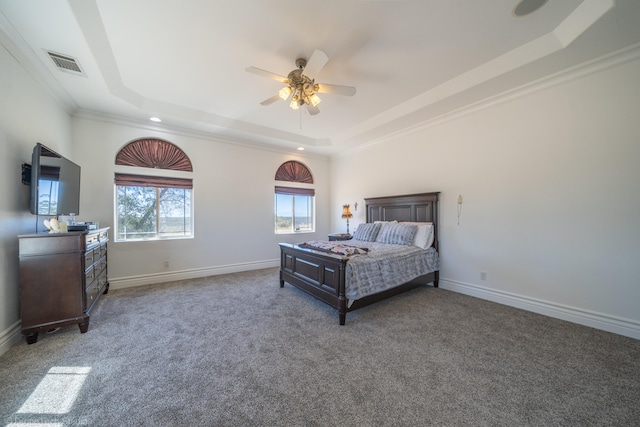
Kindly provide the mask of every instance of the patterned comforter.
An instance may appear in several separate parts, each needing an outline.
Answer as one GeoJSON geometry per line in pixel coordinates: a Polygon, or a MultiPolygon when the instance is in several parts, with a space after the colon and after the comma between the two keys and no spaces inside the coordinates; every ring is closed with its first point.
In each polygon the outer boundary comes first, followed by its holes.
{"type": "Polygon", "coordinates": [[[365,247],[360,247],[343,243],[345,242],[317,241],[309,241],[300,244],[297,246],[304,248],[316,250],[324,252],[331,253],[339,255],[349,256],[357,254],[365,254],[370,250],[365,247]]]}
{"type": "Polygon", "coordinates": [[[439,260],[437,251],[433,248],[423,249],[418,247],[351,240],[348,245],[356,247],[365,247],[370,250],[365,254],[358,254],[350,256],[345,273],[346,296],[349,301],[357,300],[365,296],[380,292],[408,282],[418,277],[439,269],[439,260]]]}

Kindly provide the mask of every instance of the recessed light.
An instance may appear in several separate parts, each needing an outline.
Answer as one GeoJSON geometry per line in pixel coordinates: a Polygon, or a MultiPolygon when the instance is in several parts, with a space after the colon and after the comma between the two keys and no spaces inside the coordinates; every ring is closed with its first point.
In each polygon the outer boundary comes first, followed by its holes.
{"type": "Polygon", "coordinates": [[[156,117],[151,117],[150,120],[154,122],[161,122],[162,120],[160,118],[156,117]]]}
{"type": "Polygon", "coordinates": [[[302,151],[306,150],[305,149],[304,147],[298,147],[297,150],[302,151]]]}

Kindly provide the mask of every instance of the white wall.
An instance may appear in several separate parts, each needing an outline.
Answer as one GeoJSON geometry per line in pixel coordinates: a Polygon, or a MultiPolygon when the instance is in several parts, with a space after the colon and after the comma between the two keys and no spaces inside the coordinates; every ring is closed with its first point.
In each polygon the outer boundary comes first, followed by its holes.
{"type": "MultiPolygon", "coordinates": [[[[302,156],[295,150],[288,152],[241,146],[195,136],[156,130],[139,126],[75,117],[73,123],[74,160],[82,166],[81,202],[79,220],[96,221],[103,226],[114,227],[114,164],[116,153],[127,143],[137,138],[157,137],[174,143],[188,155],[193,164],[195,229],[195,239],[152,242],[111,242],[109,248],[109,276],[112,287],[121,287],[279,265],[279,242],[294,242],[325,237],[329,230],[329,181],[328,177],[329,161],[324,157],[302,156]],[[274,235],[274,173],[283,162],[294,159],[303,162],[313,173],[316,193],[316,234],[274,235]],[[164,268],[164,260],[169,260],[170,268],[164,268]]],[[[150,174],[153,170],[139,168],[136,172],[150,174]]]]}
{"type": "Polygon", "coordinates": [[[19,318],[18,245],[17,235],[35,233],[37,217],[29,213],[29,187],[21,183],[21,167],[23,163],[31,164],[31,154],[36,142],[41,142],[62,155],[69,156],[71,147],[70,120],[68,115],[30,74],[26,71],[0,43],[0,145],[2,152],[0,156],[0,178],[3,183],[0,187],[0,354],[10,346],[19,335],[19,318]]]}
{"type": "MultiPolygon", "coordinates": [[[[640,164],[640,61],[636,50],[634,58],[614,58],[607,63],[584,69],[543,85],[459,116],[335,158],[332,163],[331,177],[354,176],[354,180],[332,181],[332,201],[334,205],[364,201],[366,197],[441,191],[440,217],[441,287],[454,290],[627,335],[640,338],[640,164]],[[459,194],[464,196],[459,226],[456,201],[459,194]],[[487,281],[481,280],[481,272],[487,272],[487,281]]],[[[333,215],[332,227],[342,228],[344,221],[333,215]]],[[[363,208],[353,222],[365,222],[363,208]]]]}

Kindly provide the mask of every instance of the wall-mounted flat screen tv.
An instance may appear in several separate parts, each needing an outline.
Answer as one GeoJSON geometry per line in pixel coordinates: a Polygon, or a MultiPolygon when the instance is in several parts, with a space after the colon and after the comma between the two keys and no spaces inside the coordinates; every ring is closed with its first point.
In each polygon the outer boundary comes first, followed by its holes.
{"type": "Polygon", "coordinates": [[[80,184],[80,166],[63,157],[40,143],[37,143],[32,153],[31,181],[30,210],[32,214],[49,216],[60,215],[79,214],[80,184]]]}

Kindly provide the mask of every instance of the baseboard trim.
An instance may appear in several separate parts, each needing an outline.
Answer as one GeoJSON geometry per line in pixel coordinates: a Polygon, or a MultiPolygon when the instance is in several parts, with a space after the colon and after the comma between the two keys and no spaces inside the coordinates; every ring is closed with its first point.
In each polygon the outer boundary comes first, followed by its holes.
{"type": "Polygon", "coordinates": [[[440,278],[439,287],[448,290],[510,306],[533,312],[555,318],[633,338],[640,339],[640,322],[633,320],[582,309],[524,296],[467,283],[440,278]]]}
{"type": "Polygon", "coordinates": [[[151,274],[116,278],[109,277],[110,289],[122,289],[134,287],[162,283],[204,277],[245,271],[276,267],[280,266],[280,259],[271,260],[216,266],[194,269],[151,274]]]}
{"type": "Polygon", "coordinates": [[[15,344],[21,339],[21,321],[19,320],[11,326],[5,330],[0,333],[0,356],[6,352],[15,344]]]}

